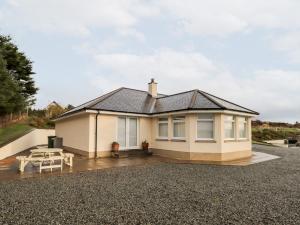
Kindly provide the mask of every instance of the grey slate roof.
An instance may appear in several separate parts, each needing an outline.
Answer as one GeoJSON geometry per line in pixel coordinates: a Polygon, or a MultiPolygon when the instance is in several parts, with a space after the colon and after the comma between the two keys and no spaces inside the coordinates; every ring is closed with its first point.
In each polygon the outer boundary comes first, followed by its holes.
{"type": "Polygon", "coordinates": [[[142,114],[147,114],[149,115],[170,112],[185,110],[230,110],[254,114],[259,114],[256,112],[238,105],[215,96],[199,90],[193,90],[171,95],[164,95],[160,94],[157,98],[153,98],[148,92],[144,91],[127,88],[120,88],[115,90],[81,105],[61,115],[61,117],[86,109],[95,110],[119,112],[142,114]]]}

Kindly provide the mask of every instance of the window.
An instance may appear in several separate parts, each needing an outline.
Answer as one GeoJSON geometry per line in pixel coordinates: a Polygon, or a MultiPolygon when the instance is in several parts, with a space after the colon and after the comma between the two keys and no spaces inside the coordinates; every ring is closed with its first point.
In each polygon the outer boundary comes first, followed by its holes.
{"type": "Polygon", "coordinates": [[[225,116],[225,139],[234,139],[235,137],[235,120],[234,116],[225,116]]]}
{"type": "Polygon", "coordinates": [[[247,138],[247,119],[244,117],[239,117],[238,120],[238,128],[239,132],[238,130],[239,134],[238,132],[239,136],[239,139],[243,139],[247,138]]]}
{"type": "Polygon", "coordinates": [[[168,138],[168,118],[159,118],[158,121],[158,137],[161,138],[168,138]]]}
{"type": "Polygon", "coordinates": [[[177,139],[184,138],[185,138],[185,117],[181,117],[183,116],[179,117],[174,117],[173,120],[173,138],[179,138],[177,139]]]}
{"type": "Polygon", "coordinates": [[[198,115],[197,124],[197,139],[202,140],[210,140],[214,139],[214,118],[213,114],[200,114],[198,115]]]}

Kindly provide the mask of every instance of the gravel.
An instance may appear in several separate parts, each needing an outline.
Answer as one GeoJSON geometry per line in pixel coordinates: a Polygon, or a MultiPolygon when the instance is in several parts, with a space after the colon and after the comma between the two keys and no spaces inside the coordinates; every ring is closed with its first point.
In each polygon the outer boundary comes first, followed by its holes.
{"type": "Polygon", "coordinates": [[[53,177],[4,181],[0,183],[0,224],[289,224],[300,224],[300,149],[283,149],[264,146],[254,148],[254,150],[281,156],[282,158],[244,167],[232,166],[222,166],[191,164],[175,164],[167,163],[138,167],[126,167],[87,172],[53,177]]]}

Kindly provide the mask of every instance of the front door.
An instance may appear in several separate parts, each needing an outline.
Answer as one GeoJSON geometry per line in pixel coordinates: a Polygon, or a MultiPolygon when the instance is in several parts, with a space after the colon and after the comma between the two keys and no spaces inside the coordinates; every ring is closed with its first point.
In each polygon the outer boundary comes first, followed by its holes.
{"type": "Polygon", "coordinates": [[[118,126],[117,130],[118,130],[117,138],[118,142],[120,145],[120,150],[122,150],[138,148],[138,119],[135,117],[119,117],[118,120],[118,126]]]}

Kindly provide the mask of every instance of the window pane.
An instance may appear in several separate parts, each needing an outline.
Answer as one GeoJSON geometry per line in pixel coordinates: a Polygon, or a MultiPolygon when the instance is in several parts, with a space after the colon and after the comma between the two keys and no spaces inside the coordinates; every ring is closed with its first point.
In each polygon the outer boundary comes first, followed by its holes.
{"type": "Polygon", "coordinates": [[[160,123],[159,126],[159,137],[168,137],[168,124],[166,123],[160,123]]]}
{"type": "Polygon", "coordinates": [[[225,122],[225,138],[234,138],[234,122],[225,122]]]}
{"type": "Polygon", "coordinates": [[[199,114],[198,117],[198,119],[203,119],[212,120],[213,118],[213,114],[199,114]]]}
{"type": "Polygon", "coordinates": [[[225,116],[225,121],[233,121],[234,119],[234,117],[232,116],[225,116]]]}
{"type": "Polygon", "coordinates": [[[199,121],[197,124],[197,136],[198,138],[202,138],[213,139],[214,135],[213,128],[213,122],[211,121],[199,121]]]}
{"type": "Polygon", "coordinates": [[[239,121],[241,122],[245,122],[246,120],[246,118],[244,117],[239,117],[239,121]]]}
{"type": "Polygon", "coordinates": [[[125,147],[126,145],[126,119],[122,117],[118,118],[118,140],[117,140],[120,145],[120,146],[125,147]]]}
{"type": "Polygon", "coordinates": [[[179,122],[173,124],[174,126],[174,137],[185,137],[185,123],[183,122],[177,123],[179,122]]]}
{"type": "Polygon", "coordinates": [[[130,118],[129,121],[129,145],[132,146],[137,146],[137,119],[135,118],[130,118]]]}
{"type": "Polygon", "coordinates": [[[246,138],[247,123],[245,122],[239,122],[239,138],[246,138]]]}

